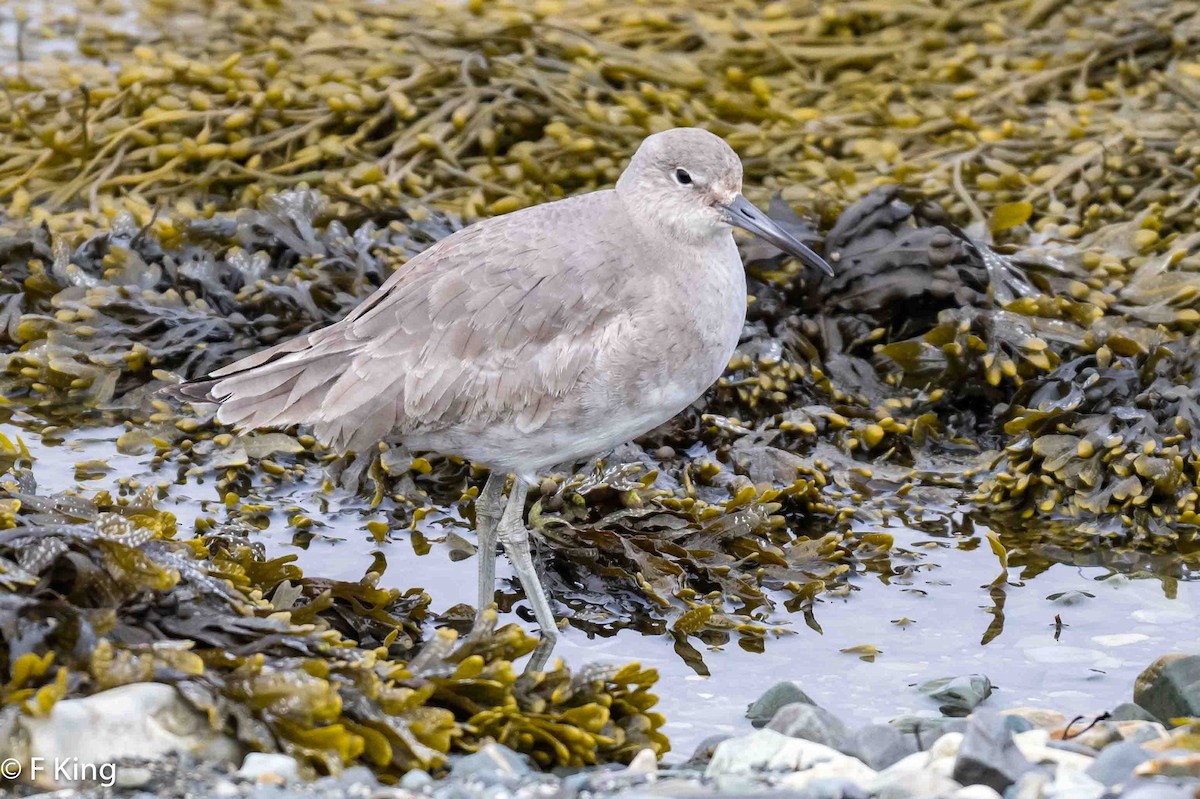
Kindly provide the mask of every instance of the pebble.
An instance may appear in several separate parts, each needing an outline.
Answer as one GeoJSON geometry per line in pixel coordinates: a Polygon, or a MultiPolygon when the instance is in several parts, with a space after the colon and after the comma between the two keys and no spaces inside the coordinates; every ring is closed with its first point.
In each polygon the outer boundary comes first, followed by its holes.
{"type": "Polygon", "coordinates": [[[766,728],[794,738],[801,738],[844,751],[850,732],[846,725],[831,712],[815,705],[796,701],[779,709],[766,728]]]}
{"type": "Polygon", "coordinates": [[[798,682],[790,681],[785,681],[776,684],[761,695],[759,699],[749,705],[746,714],[752,725],[757,728],[766,726],[779,710],[789,704],[797,703],[816,704],[800,686],[798,682]]]}
{"type": "Polygon", "coordinates": [[[889,725],[871,724],[854,730],[846,740],[842,751],[858,758],[872,768],[879,770],[886,769],[903,758],[917,751],[916,737],[912,735],[905,735],[889,725]]]}
{"type": "Polygon", "coordinates": [[[980,711],[972,715],[956,757],[952,777],[962,784],[985,784],[1001,793],[1019,779],[1022,774],[1033,767],[1018,747],[1000,715],[980,711]]]}
{"type": "Polygon", "coordinates": [[[283,785],[300,782],[299,764],[294,758],[284,754],[252,752],[247,754],[237,774],[241,777],[262,784],[283,785]]]}
{"type": "Polygon", "coordinates": [[[1087,774],[1104,785],[1111,787],[1123,785],[1134,777],[1134,769],[1151,757],[1150,753],[1138,744],[1126,741],[1122,741],[1111,745],[1102,750],[1087,770],[1087,774]]]}
{"type": "Polygon", "coordinates": [[[1113,721],[1135,721],[1139,720],[1150,721],[1158,721],[1146,709],[1132,702],[1126,702],[1118,705],[1110,712],[1110,716],[1113,721]]]}

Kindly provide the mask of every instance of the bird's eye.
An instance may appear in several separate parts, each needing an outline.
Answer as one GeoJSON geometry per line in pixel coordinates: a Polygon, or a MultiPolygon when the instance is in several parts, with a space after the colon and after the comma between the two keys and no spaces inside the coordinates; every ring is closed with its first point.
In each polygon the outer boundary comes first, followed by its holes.
{"type": "Polygon", "coordinates": [[[676,181],[681,185],[687,186],[693,184],[693,178],[685,169],[677,168],[674,174],[676,181]]]}

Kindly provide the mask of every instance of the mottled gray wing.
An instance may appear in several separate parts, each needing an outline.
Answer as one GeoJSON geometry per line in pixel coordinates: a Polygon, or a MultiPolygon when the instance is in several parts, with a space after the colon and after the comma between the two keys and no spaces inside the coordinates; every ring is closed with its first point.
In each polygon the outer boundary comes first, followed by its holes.
{"type": "Polygon", "coordinates": [[[571,390],[594,363],[601,331],[622,312],[619,285],[621,273],[604,254],[614,242],[578,234],[579,206],[592,197],[596,214],[609,211],[598,194],[535,208],[466,228],[410,261],[345,320],[218,370],[203,386],[208,398],[222,403],[218,418],[244,428],[309,423],[320,440],[337,448],[362,451],[389,433],[427,433],[455,426],[480,426],[508,419],[527,432],[544,425],[556,400],[571,390]]]}

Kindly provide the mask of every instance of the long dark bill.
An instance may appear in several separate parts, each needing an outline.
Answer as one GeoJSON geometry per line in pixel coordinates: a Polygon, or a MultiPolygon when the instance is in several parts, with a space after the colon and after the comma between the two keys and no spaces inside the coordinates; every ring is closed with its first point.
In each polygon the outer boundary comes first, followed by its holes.
{"type": "Polygon", "coordinates": [[[786,253],[796,257],[809,266],[820,269],[828,275],[833,276],[835,272],[825,260],[792,235],[787,232],[739,193],[732,202],[724,206],[729,223],[753,234],[774,245],[786,253]]]}

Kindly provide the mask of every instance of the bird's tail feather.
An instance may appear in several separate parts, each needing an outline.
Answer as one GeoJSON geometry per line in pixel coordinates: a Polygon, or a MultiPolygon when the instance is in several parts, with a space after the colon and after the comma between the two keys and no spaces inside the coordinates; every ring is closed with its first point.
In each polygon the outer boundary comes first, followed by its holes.
{"type": "Polygon", "coordinates": [[[242,429],[265,427],[284,427],[294,424],[315,423],[324,397],[344,371],[349,361],[342,348],[315,345],[301,337],[257,353],[213,372],[206,377],[169,386],[162,390],[163,394],[180,401],[219,404],[218,421],[242,429]]]}

